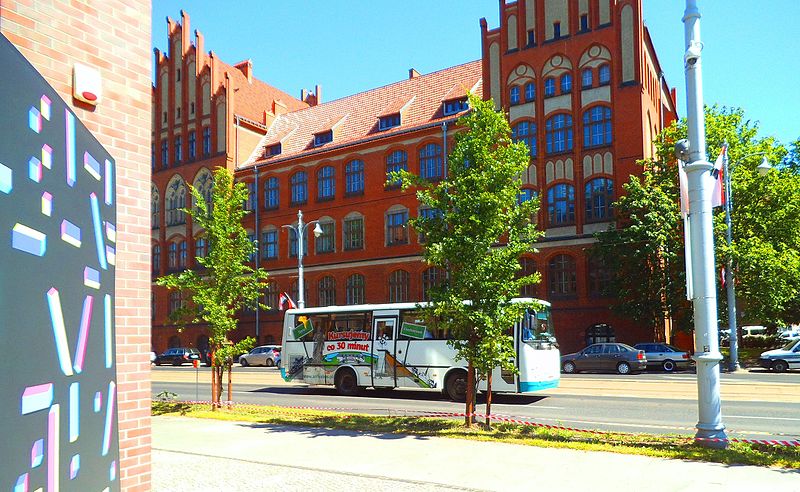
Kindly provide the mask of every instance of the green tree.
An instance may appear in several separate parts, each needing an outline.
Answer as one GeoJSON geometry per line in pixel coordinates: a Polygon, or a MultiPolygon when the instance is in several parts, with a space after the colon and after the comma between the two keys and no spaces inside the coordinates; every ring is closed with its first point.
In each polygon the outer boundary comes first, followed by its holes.
{"type": "MultiPolygon", "coordinates": [[[[747,120],[743,110],[712,106],[705,109],[707,151],[710,160],[715,160],[726,140],[731,165],[733,238],[731,248],[727,247],[725,237],[724,208],[716,208],[714,221],[716,257],[718,272],[730,257],[733,263],[740,315],[744,321],[773,324],[800,320],[798,305],[800,294],[800,265],[797,258],[800,253],[800,176],[792,165],[797,159],[771,137],[758,137],[758,125],[747,120]],[[784,160],[782,166],[763,177],[755,170],[763,155],[774,163],[784,160]]],[[[685,302],[685,264],[683,244],[683,226],[679,213],[679,192],[674,144],[687,136],[685,120],[672,124],[660,134],[656,143],[656,158],[642,161],[642,176],[632,176],[624,186],[627,193],[614,204],[620,228],[597,234],[598,242],[591,252],[605,261],[613,273],[611,287],[618,295],[615,310],[657,330],[660,312],[676,320],[679,328],[690,329],[691,306],[685,302]]],[[[726,322],[727,310],[724,288],[718,287],[719,318],[726,322]]]]}
{"type": "Polygon", "coordinates": [[[232,174],[226,169],[221,167],[214,170],[210,209],[199,189],[191,188],[194,207],[183,210],[192,217],[195,224],[204,230],[209,246],[207,256],[196,258],[202,269],[185,271],[158,278],[156,283],[169,289],[177,289],[187,294],[192,301],[191,305],[174,314],[184,322],[196,323],[202,321],[207,323],[211,332],[209,341],[212,363],[212,406],[217,407],[220,403],[223,373],[228,370],[228,400],[231,401],[232,367],[234,355],[249,350],[255,342],[249,337],[236,343],[230,342],[228,335],[238,327],[237,314],[244,306],[257,305],[262,283],[268,278],[265,270],[252,268],[248,265],[249,257],[257,250],[248,237],[241,221],[248,212],[243,209],[243,204],[249,194],[243,183],[234,184],[232,174]]]}
{"type": "Polygon", "coordinates": [[[494,103],[469,95],[471,110],[458,121],[464,131],[457,133],[454,148],[448,159],[448,168],[442,181],[430,182],[406,171],[390,174],[389,181],[401,180],[403,188],[416,187],[418,201],[435,212],[409,220],[410,225],[425,237],[424,258],[428,264],[442,268],[447,272],[446,282],[431,291],[431,305],[426,314],[450,328],[455,338],[449,342],[456,350],[458,358],[468,363],[467,374],[453,375],[445,384],[451,395],[464,393],[466,404],[466,425],[470,427],[475,408],[475,393],[479,374],[487,378],[487,416],[491,411],[491,372],[497,366],[513,370],[513,340],[507,331],[529,306],[509,303],[524,286],[538,281],[538,275],[518,276],[520,254],[533,251],[533,245],[539,235],[532,220],[538,209],[538,200],[520,201],[520,176],[530,163],[526,144],[512,142],[506,116],[494,110],[494,103]]]}

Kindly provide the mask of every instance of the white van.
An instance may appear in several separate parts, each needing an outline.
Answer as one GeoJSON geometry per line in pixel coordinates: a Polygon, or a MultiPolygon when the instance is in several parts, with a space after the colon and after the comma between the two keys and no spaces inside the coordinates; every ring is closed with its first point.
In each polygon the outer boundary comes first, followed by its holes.
{"type": "Polygon", "coordinates": [[[742,336],[752,336],[765,337],[767,334],[767,329],[765,326],[756,325],[752,326],[742,326],[742,336]]]}

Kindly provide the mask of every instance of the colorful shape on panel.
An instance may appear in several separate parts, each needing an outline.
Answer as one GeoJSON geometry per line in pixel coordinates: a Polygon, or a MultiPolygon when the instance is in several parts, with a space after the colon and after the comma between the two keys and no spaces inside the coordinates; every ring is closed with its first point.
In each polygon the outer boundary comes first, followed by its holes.
{"type": "Polygon", "coordinates": [[[86,352],[87,348],[89,331],[93,309],[93,303],[94,297],[87,295],[84,301],[79,331],[78,339],[75,352],[75,362],[73,366],[76,373],[80,374],[82,372],[85,361],[86,352]]]}
{"type": "Polygon", "coordinates": [[[48,418],[47,451],[47,461],[48,491],[55,491],[60,490],[60,477],[59,473],[60,465],[60,427],[59,423],[60,411],[60,404],[55,404],[50,407],[48,418]]]}
{"type": "Polygon", "coordinates": [[[34,107],[30,107],[28,117],[29,128],[37,133],[40,133],[42,129],[42,120],[40,111],[34,107]]]}
{"type": "Polygon", "coordinates": [[[105,204],[109,205],[113,204],[114,191],[113,178],[113,162],[107,159],[105,161],[105,171],[104,178],[105,176],[104,189],[104,200],[105,204]]]}
{"type": "Polygon", "coordinates": [[[41,465],[43,461],[44,457],[44,439],[37,439],[33,444],[31,448],[31,468],[35,468],[41,465]]]}
{"type": "Polygon", "coordinates": [[[12,231],[12,248],[37,256],[44,256],[46,251],[46,235],[38,231],[17,222],[12,231]]]}
{"type": "Polygon", "coordinates": [[[114,412],[116,391],[115,390],[116,386],[114,381],[110,381],[108,387],[107,401],[105,419],[105,423],[101,456],[106,456],[110,449],[112,433],[113,416],[114,412]]]}
{"type": "Polygon", "coordinates": [[[65,327],[59,292],[56,288],[51,288],[46,294],[54,336],[57,354],[62,372],[67,376],[73,375],[71,359],[68,347],[65,327]]]}
{"type": "Polygon", "coordinates": [[[95,394],[94,398],[94,402],[93,409],[95,413],[97,413],[101,410],[102,400],[102,392],[98,391],[95,394]]]}
{"type": "Polygon", "coordinates": [[[66,242],[76,247],[80,248],[82,243],[81,238],[81,231],[79,227],[69,221],[64,219],[61,224],[61,239],[66,242]]]}
{"type": "Polygon", "coordinates": [[[19,476],[14,488],[14,492],[29,492],[29,473],[25,473],[19,476]]]}
{"type": "Polygon", "coordinates": [[[88,151],[84,151],[84,169],[98,181],[101,179],[100,168],[100,164],[88,151]]]}
{"type": "Polygon", "coordinates": [[[28,387],[24,391],[21,398],[21,414],[24,415],[47,408],[52,404],[54,392],[53,383],[47,383],[28,387]]]}
{"type": "Polygon", "coordinates": [[[45,168],[50,169],[52,168],[52,157],[53,149],[49,145],[45,144],[42,146],[41,159],[42,163],[45,168]]]}
{"type": "Polygon", "coordinates": [[[74,480],[77,476],[80,468],[80,455],[76,454],[71,458],[70,465],[70,480],[74,480]]]}
{"type": "Polygon", "coordinates": [[[70,113],[68,109],[65,109],[65,117],[66,123],[65,127],[66,149],[66,182],[70,187],[74,187],[76,183],[77,177],[75,150],[75,117],[70,113]]]}
{"type": "Polygon", "coordinates": [[[6,194],[10,194],[13,188],[13,174],[12,170],[8,167],[0,163],[0,191],[6,194]]]}
{"type": "Polygon", "coordinates": [[[104,222],[106,234],[107,239],[111,242],[116,242],[116,228],[114,224],[109,222],[104,222]]]}
{"type": "Polygon", "coordinates": [[[108,268],[103,240],[99,207],[97,196],[95,193],[90,193],[90,204],[95,236],[95,240],[98,258],[101,267],[105,270],[108,268]]]}
{"type": "Polygon", "coordinates": [[[80,409],[80,383],[76,382],[70,383],[69,396],[69,430],[70,442],[74,442],[78,439],[80,431],[79,429],[80,417],[79,411],[80,409]]]}
{"type": "Polygon", "coordinates": [[[106,245],[106,254],[107,260],[110,265],[115,265],[115,250],[112,246],[108,245],[106,245]]]}
{"type": "MultiPolygon", "coordinates": [[[[113,320],[112,302],[111,295],[107,294],[104,297],[104,320],[105,364],[105,368],[111,368],[113,359],[113,339],[112,334],[113,324],[112,320],[113,320]]],[[[99,411],[99,402],[97,399],[101,392],[97,392],[96,397],[95,405],[96,409],[95,412],[99,411]]]]}
{"type": "Polygon", "coordinates": [[[88,266],[84,268],[84,285],[91,288],[98,289],[100,288],[100,272],[88,266]]]}
{"type": "Polygon", "coordinates": [[[42,95],[40,99],[40,110],[41,114],[46,120],[50,121],[51,111],[51,100],[46,95],[42,95]]]}
{"type": "Polygon", "coordinates": [[[37,183],[41,182],[43,175],[43,171],[42,162],[36,157],[30,157],[28,165],[29,179],[37,183]]]}
{"type": "Polygon", "coordinates": [[[109,469],[109,481],[113,481],[116,480],[117,472],[117,464],[116,460],[114,461],[112,461],[112,462],[109,469]]]}
{"type": "Polygon", "coordinates": [[[43,192],[41,199],[41,210],[43,215],[50,216],[52,215],[53,204],[52,206],[53,196],[48,192],[43,192]]]}

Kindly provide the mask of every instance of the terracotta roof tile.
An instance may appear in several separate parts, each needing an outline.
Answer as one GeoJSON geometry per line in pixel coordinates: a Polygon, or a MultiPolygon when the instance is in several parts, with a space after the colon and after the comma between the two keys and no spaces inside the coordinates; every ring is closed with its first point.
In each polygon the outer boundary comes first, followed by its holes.
{"type": "Polygon", "coordinates": [[[481,81],[482,63],[478,60],[417,77],[411,78],[308,108],[293,111],[276,118],[269,130],[251,156],[243,165],[251,165],[263,155],[264,148],[280,141],[282,145],[282,153],[272,159],[297,156],[314,149],[313,135],[322,131],[320,122],[336,122],[347,116],[337,128],[334,141],[326,146],[354,143],[377,134],[386,135],[446,119],[453,118],[443,114],[442,101],[448,97],[453,98],[454,88],[459,87],[459,97],[466,94],[466,89],[471,89],[481,98],[483,90],[481,81]],[[412,99],[412,103],[403,111],[403,124],[391,130],[379,131],[378,117],[399,101],[408,101],[412,99]],[[297,129],[287,137],[287,129],[297,129]]]}

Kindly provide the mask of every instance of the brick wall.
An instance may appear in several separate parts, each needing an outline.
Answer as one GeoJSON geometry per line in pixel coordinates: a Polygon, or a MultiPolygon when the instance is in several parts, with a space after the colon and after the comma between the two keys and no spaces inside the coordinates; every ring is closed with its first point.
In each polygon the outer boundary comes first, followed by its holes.
{"type": "Polygon", "coordinates": [[[150,490],[150,380],[148,355],[150,350],[150,234],[149,203],[151,119],[151,48],[150,43],[151,1],[126,2],[118,0],[2,0],[0,7],[0,30],[22,53],[61,95],[85,125],[115,158],[117,167],[118,236],[116,274],[116,338],[118,385],[121,488],[125,491],[150,490]],[[72,67],[76,61],[99,68],[103,81],[103,101],[94,109],[73,100],[71,96],[72,67]]]}

